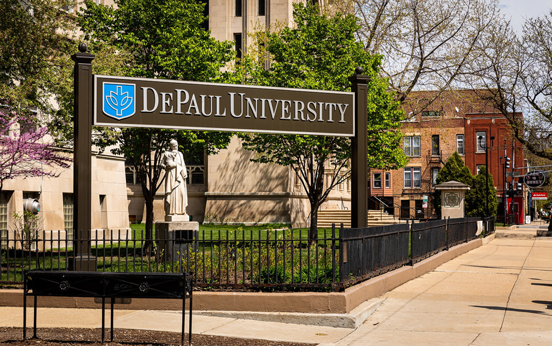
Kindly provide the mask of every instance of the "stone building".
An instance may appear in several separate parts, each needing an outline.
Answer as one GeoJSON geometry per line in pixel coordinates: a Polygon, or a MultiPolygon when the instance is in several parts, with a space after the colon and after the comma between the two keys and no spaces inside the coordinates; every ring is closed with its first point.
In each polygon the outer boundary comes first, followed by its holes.
{"type": "MultiPolygon", "coordinates": [[[[255,154],[243,149],[238,138],[234,136],[228,148],[215,155],[206,157],[198,162],[187,161],[189,205],[187,210],[193,220],[202,222],[241,223],[249,224],[270,222],[291,224],[295,227],[306,227],[309,223],[309,203],[300,183],[291,168],[276,165],[252,163],[248,160],[255,154]]],[[[304,3],[310,0],[202,0],[206,3],[205,14],[209,14],[209,21],[205,25],[215,39],[234,41],[238,56],[246,51],[250,38],[247,34],[277,22],[290,25],[294,3],[304,3]]],[[[127,165],[126,170],[129,204],[129,217],[132,222],[144,222],[145,206],[140,185],[131,166],[127,165]]],[[[344,183],[336,187],[322,208],[327,209],[342,209],[350,207],[350,184],[344,183]]],[[[163,220],[163,187],[158,191],[155,203],[155,220],[163,220]]],[[[331,175],[331,171],[326,171],[327,180],[331,175]]],[[[324,6],[325,1],[314,1],[324,6]]]]}

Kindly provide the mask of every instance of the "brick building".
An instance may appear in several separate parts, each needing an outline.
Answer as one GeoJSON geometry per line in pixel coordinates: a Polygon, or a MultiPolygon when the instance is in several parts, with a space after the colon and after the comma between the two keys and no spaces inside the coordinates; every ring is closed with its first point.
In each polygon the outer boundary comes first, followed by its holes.
{"type": "MultiPolygon", "coordinates": [[[[514,177],[524,175],[526,171],[518,167],[526,167],[524,156],[523,145],[513,138],[508,122],[502,115],[495,113],[472,113],[466,115],[464,122],[466,145],[466,151],[471,153],[465,157],[465,162],[473,174],[478,171],[478,167],[486,164],[485,142],[488,149],[488,161],[489,169],[493,178],[494,185],[497,190],[497,196],[499,203],[498,212],[499,220],[503,218],[504,208],[505,182],[509,184],[523,181],[514,177]],[[505,157],[509,157],[511,161],[510,168],[506,174],[504,170],[505,157]]],[[[513,223],[524,223],[524,217],[527,210],[527,201],[522,192],[517,192],[513,199],[508,197],[506,205],[507,213],[514,214],[513,223]]]]}
{"type": "MultiPolygon", "coordinates": [[[[408,119],[402,123],[403,141],[403,150],[410,160],[404,168],[388,172],[372,170],[370,176],[369,209],[382,208],[400,218],[428,218],[435,217],[432,200],[437,175],[447,160],[454,152],[458,152],[474,176],[478,167],[485,164],[485,138],[489,147],[489,166],[498,194],[499,203],[502,203],[503,169],[499,158],[505,156],[504,146],[508,156],[512,157],[512,147],[516,154],[512,159],[516,167],[523,166],[523,153],[521,144],[516,141],[512,144],[512,136],[509,130],[507,120],[502,116],[486,101],[481,99],[476,92],[469,90],[447,92],[441,95],[428,91],[413,93],[404,106],[408,119]],[[483,142],[478,145],[477,137],[482,137],[483,142]],[[426,109],[414,114],[416,109],[426,109]],[[492,146],[490,138],[495,137],[492,146]]],[[[521,195],[508,202],[516,214],[516,222],[523,219],[523,200],[521,195]]],[[[503,205],[499,204],[499,216],[503,205]]]]}

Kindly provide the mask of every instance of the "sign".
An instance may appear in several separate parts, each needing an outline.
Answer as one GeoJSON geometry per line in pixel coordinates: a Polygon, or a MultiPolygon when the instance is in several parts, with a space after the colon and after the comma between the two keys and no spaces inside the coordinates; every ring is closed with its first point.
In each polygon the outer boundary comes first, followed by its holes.
{"type": "Polygon", "coordinates": [[[428,196],[426,195],[424,195],[423,198],[422,208],[428,208],[428,196]]]}
{"type": "Polygon", "coordinates": [[[146,127],[178,129],[286,134],[340,136],[355,137],[354,116],[355,108],[354,93],[342,92],[253,86],[154,79],[117,77],[95,75],[94,80],[94,102],[93,125],[119,127],[146,127]]]}
{"type": "Polygon", "coordinates": [[[547,194],[547,192],[533,192],[532,195],[532,200],[546,200],[548,199],[547,194]]]}
{"type": "Polygon", "coordinates": [[[518,177],[520,176],[520,172],[516,171],[507,171],[506,174],[507,177],[518,177]]]}
{"type": "Polygon", "coordinates": [[[526,185],[530,188],[537,188],[542,186],[546,181],[546,177],[543,171],[533,171],[528,173],[524,176],[524,181],[526,185]]]}

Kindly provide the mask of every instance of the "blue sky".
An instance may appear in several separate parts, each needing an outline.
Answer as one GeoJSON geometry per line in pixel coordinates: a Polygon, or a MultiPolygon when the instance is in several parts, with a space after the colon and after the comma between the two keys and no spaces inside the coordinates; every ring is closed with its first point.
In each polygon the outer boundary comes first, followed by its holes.
{"type": "Polygon", "coordinates": [[[552,9],[552,0],[499,0],[499,6],[502,12],[506,17],[511,19],[514,29],[519,33],[521,33],[522,26],[526,18],[542,16],[547,13],[552,9]]]}

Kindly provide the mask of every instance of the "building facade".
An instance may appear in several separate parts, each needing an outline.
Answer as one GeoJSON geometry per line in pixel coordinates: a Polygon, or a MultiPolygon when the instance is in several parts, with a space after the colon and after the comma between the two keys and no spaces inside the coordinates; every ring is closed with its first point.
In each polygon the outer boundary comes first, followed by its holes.
{"type": "MultiPolygon", "coordinates": [[[[432,197],[438,173],[448,159],[454,152],[458,152],[473,175],[477,174],[479,167],[484,165],[487,159],[499,202],[498,215],[504,215],[504,205],[503,200],[505,181],[512,184],[512,176],[523,175],[523,170],[518,168],[524,166],[523,147],[518,141],[514,140],[506,118],[498,113],[489,103],[481,98],[481,93],[471,90],[448,91],[440,96],[430,91],[422,92],[413,92],[405,103],[404,108],[408,118],[402,125],[404,153],[409,157],[409,162],[404,168],[389,172],[371,171],[369,206],[372,209],[382,208],[400,218],[426,219],[435,217],[436,213],[433,207],[432,197]],[[511,170],[506,178],[504,172],[505,156],[511,157],[511,170]],[[421,109],[420,105],[427,104],[430,99],[434,101],[419,114],[413,114],[412,109],[421,109]]],[[[522,223],[527,206],[522,192],[518,192],[514,198],[506,201],[507,213],[514,213],[515,222],[522,223]]]]}

